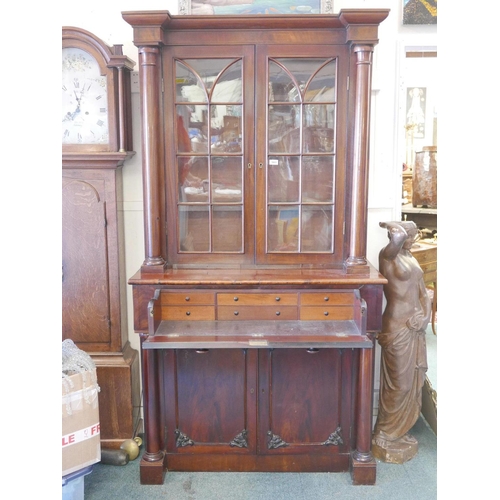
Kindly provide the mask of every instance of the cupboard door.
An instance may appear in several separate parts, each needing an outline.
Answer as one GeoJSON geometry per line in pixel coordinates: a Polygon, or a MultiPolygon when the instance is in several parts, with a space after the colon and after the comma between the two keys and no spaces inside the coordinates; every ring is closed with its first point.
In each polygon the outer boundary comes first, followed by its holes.
{"type": "Polygon", "coordinates": [[[283,453],[288,454],[313,453],[344,453],[348,451],[350,431],[349,417],[351,396],[349,386],[349,377],[350,355],[341,349],[317,349],[297,348],[261,350],[259,360],[259,452],[265,454],[283,453]]]}
{"type": "Polygon", "coordinates": [[[166,352],[167,377],[165,387],[167,442],[167,453],[225,453],[229,452],[246,453],[255,452],[256,440],[255,406],[256,384],[256,352],[243,349],[181,349],[166,352]]]}
{"type": "Polygon", "coordinates": [[[254,72],[253,61],[253,47],[246,46],[196,47],[197,48],[171,47],[165,49],[164,74],[169,76],[165,97],[165,111],[167,127],[166,144],[167,220],[170,228],[168,246],[170,261],[176,263],[192,263],[194,253],[198,262],[244,262],[253,260],[254,160],[253,141],[254,130],[253,85],[254,72]]]}
{"type": "Polygon", "coordinates": [[[257,177],[257,229],[262,232],[258,238],[257,258],[259,263],[342,263],[345,175],[345,132],[341,126],[345,121],[346,107],[345,103],[347,74],[345,51],[339,53],[337,48],[313,45],[297,47],[283,46],[257,47],[257,74],[260,80],[257,86],[257,129],[265,132],[257,143],[257,159],[259,166],[257,177]]]}

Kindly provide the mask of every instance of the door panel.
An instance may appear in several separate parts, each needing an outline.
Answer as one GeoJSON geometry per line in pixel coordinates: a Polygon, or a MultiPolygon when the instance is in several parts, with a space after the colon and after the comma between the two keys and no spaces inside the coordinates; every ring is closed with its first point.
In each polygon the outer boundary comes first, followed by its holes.
{"type": "Polygon", "coordinates": [[[192,263],[194,256],[199,263],[253,262],[254,234],[254,51],[253,46],[203,46],[195,48],[169,47],[164,50],[164,73],[170,77],[165,83],[165,120],[168,130],[165,140],[167,207],[167,222],[170,228],[168,243],[169,261],[177,264],[192,263]]]}
{"type": "Polygon", "coordinates": [[[255,423],[256,354],[243,349],[182,349],[167,352],[167,370],[169,374],[165,386],[165,401],[175,401],[175,410],[167,410],[166,423],[168,439],[167,444],[167,451],[171,453],[205,453],[235,451],[247,452],[254,451],[256,442],[255,423]]]}
{"type": "Polygon", "coordinates": [[[347,109],[345,102],[348,69],[343,60],[346,54],[344,48],[308,45],[295,47],[275,45],[258,47],[256,61],[258,78],[256,103],[258,136],[257,147],[257,228],[262,233],[257,236],[257,263],[315,263],[339,265],[343,262],[343,234],[345,190],[345,124],[347,109]]]}
{"type": "Polygon", "coordinates": [[[349,413],[350,398],[343,399],[342,376],[344,349],[298,349],[281,349],[261,350],[259,361],[259,413],[260,417],[259,440],[259,453],[309,453],[313,452],[336,453],[347,450],[350,430],[345,415],[349,413]]]}

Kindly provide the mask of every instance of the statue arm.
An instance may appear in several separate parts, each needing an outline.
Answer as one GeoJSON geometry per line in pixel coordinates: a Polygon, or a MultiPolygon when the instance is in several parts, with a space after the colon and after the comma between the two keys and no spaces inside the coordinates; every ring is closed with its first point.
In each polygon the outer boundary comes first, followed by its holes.
{"type": "Polygon", "coordinates": [[[381,250],[380,257],[388,260],[392,260],[396,258],[408,236],[407,232],[400,224],[393,222],[388,223],[382,222],[379,225],[388,229],[389,244],[381,250]]]}

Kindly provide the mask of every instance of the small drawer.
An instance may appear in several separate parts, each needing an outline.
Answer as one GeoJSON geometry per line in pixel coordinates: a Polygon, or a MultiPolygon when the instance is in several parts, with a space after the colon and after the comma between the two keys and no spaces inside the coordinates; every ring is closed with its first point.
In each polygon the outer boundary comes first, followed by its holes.
{"type": "Polygon", "coordinates": [[[215,308],[212,306],[201,306],[196,305],[192,306],[166,306],[162,307],[162,320],[179,321],[211,321],[215,320],[215,308]]]}
{"type": "Polygon", "coordinates": [[[300,308],[300,320],[306,321],[309,320],[352,320],[354,317],[354,311],[353,307],[345,306],[334,306],[332,307],[328,306],[322,307],[304,306],[300,308]]]}
{"type": "Polygon", "coordinates": [[[437,246],[436,248],[417,250],[412,250],[411,252],[414,258],[421,264],[432,262],[436,262],[437,260],[437,246]]]}
{"type": "Polygon", "coordinates": [[[297,320],[297,308],[292,306],[279,307],[267,306],[258,307],[242,306],[219,306],[217,309],[218,319],[224,321],[237,320],[297,320]]]}
{"type": "Polygon", "coordinates": [[[286,306],[297,305],[298,301],[298,297],[296,293],[241,293],[235,292],[233,293],[221,293],[217,294],[217,302],[219,306],[237,305],[254,306],[261,306],[278,304],[286,306]]]}
{"type": "Polygon", "coordinates": [[[187,304],[202,305],[213,305],[215,302],[215,294],[211,292],[193,292],[188,290],[184,292],[161,292],[161,303],[163,306],[170,305],[183,305],[187,304]]]}
{"type": "Polygon", "coordinates": [[[302,306],[325,305],[349,305],[354,304],[354,293],[350,292],[328,292],[301,293],[300,300],[302,306]]]}

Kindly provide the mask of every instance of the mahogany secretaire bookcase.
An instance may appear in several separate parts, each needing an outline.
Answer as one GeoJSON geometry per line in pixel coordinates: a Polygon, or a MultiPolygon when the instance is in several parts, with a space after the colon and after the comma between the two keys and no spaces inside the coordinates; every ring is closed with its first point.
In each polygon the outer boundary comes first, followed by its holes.
{"type": "Polygon", "coordinates": [[[371,454],[374,334],[380,329],[384,278],[366,261],[367,186],[372,54],[378,39],[378,25],[388,16],[388,10],[370,10],[343,10],[337,15],[175,16],[166,11],[122,12],[123,17],[133,28],[134,43],[138,47],[142,126],[145,241],[145,259],[139,271],[128,282],[133,286],[135,331],[141,336],[145,429],[145,448],[140,467],[141,483],[162,484],[165,470],[190,471],[350,471],[354,484],[374,484],[377,466],[371,454]]]}

